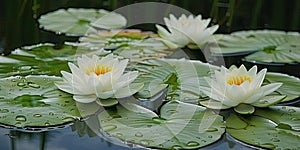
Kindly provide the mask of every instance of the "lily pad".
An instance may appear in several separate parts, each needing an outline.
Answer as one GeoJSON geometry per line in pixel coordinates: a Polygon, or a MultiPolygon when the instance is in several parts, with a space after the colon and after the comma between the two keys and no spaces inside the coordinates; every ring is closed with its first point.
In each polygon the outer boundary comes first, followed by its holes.
{"type": "Polygon", "coordinates": [[[111,136],[127,142],[134,143],[148,147],[153,147],[163,149],[193,149],[205,146],[215,142],[220,139],[225,130],[222,121],[222,117],[216,114],[212,110],[207,110],[203,107],[172,100],[163,106],[160,111],[160,116],[149,110],[135,104],[128,103],[123,106],[119,105],[114,109],[108,109],[99,114],[99,119],[102,130],[111,136]]]}
{"type": "Polygon", "coordinates": [[[12,54],[26,56],[30,56],[35,58],[36,59],[45,61],[60,60],[64,60],[73,61],[79,56],[83,55],[83,54],[87,55],[91,55],[95,54],[99,55],[103,54],[107,54],[107,52],[103,50],[99,49],[95,50],[92,50],[88,48],[79,47],[75,44],[70,43],[66,43],[60,46],[61,47],[57,47],[53,44],[49,43],[42,43],[44,44],[40,44],[29,46],[25,46],[12,51],[12,54]]]}
{"type": "Polygon", "coordinates": [[[210,76],[212,72],[218,68],[218,67],[197,61],[186,60],[168,59],[157,59],[153,60],[145,61],[137,65],[136,69],[140,71],[142,75],[137,78],[135,82],[144,82],[145,85],[143,89],[137,93],[137,96],[141,98],[149,98],[155,95],[159,92],[168,87],[167,95],[166,99],[171,100],[198,100],[207,96],[201,92],[201,87],[208,87],[205,77],[210,76]]]}
{"type": "Polygon", "coordinates": [[[243,142],[260,147],[271,149],[299,149],[300,147],[298,144],[294,144],[300,142],[300,108],[285,106],[273,106],[267,109],[257,109],[253,115],[249,116],[238,116],[233,114],[226,120],[227,132],[233,137],[243,142]]]}
{"type": "Polygon", "coordinates": [[[56,60],[48,61],[38,60],[31,56],[26,56],[11,54],[8,56],[0,56],[0,77],[20,76],[33,75],[52,75],[61,76],[60,71],[63,70],[69,71],[68,63],[68,61],[56,60]]]}
{"type": "Polygon", "coordinates": [[[69,9],[60,9],[41,16],[38,21],[39,21],[41,29],[42,28],[59,33],[66,33],[72,35],[83,35],[91,33],[96,33],[97,29],[96,28],[110,29],[115,28],[120,28],[125,26],[127,21],[126,20],[122,15],[113,12],[109,12],[105,10],[101,9],[97,10],[97,9],[72,8],[67,8],[69,9]]]}
{"type": "Polygon", "coordinates": [[[300,47],[299,42],[300,44],[300,34],[297,32],[289,32],[269,30],[251,30],[249,31],[238,31],[233,33],[229,35],[224,35],[223,38],[218,41],[218,45],[211,47],[211,51],[216,54],[233,55],[231,54],[246,53],[254,53],[245,57],[245,60],[250,61],[260,62],[277,63],[283,63],[300,62],[300,52],[299,54],[300,47]]]}
{"type": "Polygon", "coordinates": [[[82,117],[78,111],[76,104],[71,95],[63,92],[56,88],[54,84],[55,81],[61,80],[60,78],[51,76],[30,76],[22,77],[18,76],[16,77],[12,77],[0,79],[0,123],[13,126],[25,128],[28,127],[42,127],[53,126],[63,124],[68,122],[72,122],[82,117]]]}
{"type": "Polygon", "coordinates": [[[264,82],[265,84],[272,83],[280,82],[284,84],[280,87],[280,88],[276,90],[274,94],[278,94],[285,95],[288,96],[280,102],[286,102],[294,100],[300,97],[300,79],[292,76],[290,76],[286,74],[269,72],[266,75],[264,82]]]}
{"type": "Polygon", "coordinates": [[[132,29],[125,30],[118,30],[104,31],[100,31],[96,34],[91,34],[87,36],[80,38],[80,46],[87,47],[91,49],[99,49],[112,50],[114,54],[116,54],[125,58],[129,58],[133,62],[141,61],[143,60],[164,57],[168,55],[173,52],[171,50],[167,50],[168,48],[160,41],[156,39],[157,35],[151,32],[141,32],[140,30],[132,29]]]}

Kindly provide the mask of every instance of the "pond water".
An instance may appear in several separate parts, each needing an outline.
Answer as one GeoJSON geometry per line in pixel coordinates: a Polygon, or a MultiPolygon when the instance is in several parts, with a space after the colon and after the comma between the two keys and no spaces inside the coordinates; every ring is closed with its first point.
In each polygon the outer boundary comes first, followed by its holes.
{"type": "MultiPolygon", "coordinates": [[[[79,1],[79,0],[72,2],[69,0],[64,0],[53,2],[41,2],[37,0],[27,0],[15,2],[12,2],[8,0],[0,1],[0,53],[7,53],[16,48],[26,45],[33,45],[39,43],[49,42],[54,43],[60,43],[65,40],[66,37],[58,36],[51,32],[44,31],[39,29],[36,19],[42,14],[64,7],[93,7],[99,4],[99,8],[110,9],[116,8],[122,5],[125,5],[125,2],[112,1],[96,2],[95,0],[79,1]]],[[[114,150],[133,149],[144,149],[142,148],[135,148],[128,146],[126,147],[113,144],[104,139],[91,131],[87,132],[87,125],[83,128],[77,128],[79,124],[84,124],[84,122],[75,122],[74,124],[68,125],[47,131],[27,131],[25,130],[8,128],[4,126],[0,126],[0,150],[30,150],[34,149],[49,150],[79,150],[85,149],[89,150],[108,149],[114,150]]],[[[224,135],[222,139],[216,143],[200,149],[218,150],[221,149],[225,150],[256,149],[236,141],[227,135],[224,135]]],[[[203,9],[204,15],[208,16],[210,11],[211,10],[203,9]]],[[[73,37],[66,40],[78,40],[73,37]]],[[[297,28],[297,24],[290,28],[293,29],[297,28]]],[[[229,27],[222,30],[227,32],[229,27]]],[[[152,24],[149,29],[154,29],[152,24]]],[[[279,27],[284,24],[278,24],[279,27]]],[[[239,29],[238,25],[235,29],[239,29]]]]}
{"type": "MultiPolygon", "coordinates": [[[[93,133],[89,132],[90,135],[85,134],[86,128],[74,130],[74,126],[79,123],[82,124],[82,122],[78,122],[73,125],[55,129],[50,131],[36,132],[30,131],[9,129],[0,127],[0,146],[1,150],[34,150],[32,149],[48,150],[96,150],[100,149],[105,150],[119,150],[140,149],[144,148],[135,148],[127,146],[127,147],[116,145],[106,141],[93,133]]],[[[228,136],[225,135],[221,140],[214,144],[200,149],[209,150],[220,150],[218,149],[227,150],[250,150],[254,149],[247,146],[237,142],[228,136]]]]}

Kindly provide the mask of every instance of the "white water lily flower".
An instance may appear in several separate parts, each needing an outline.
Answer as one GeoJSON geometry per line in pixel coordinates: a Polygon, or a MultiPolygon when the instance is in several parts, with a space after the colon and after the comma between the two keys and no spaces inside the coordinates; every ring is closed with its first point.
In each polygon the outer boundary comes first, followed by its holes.
{"type": "Polygon", "coordinates": [[[160,25],[156,25],[157,29],[158,29],[158,33],[161,38],[161,40],[166,43],[165,44],[171,48],[183,47],[187,45],[188,44],[195,44],[200,46],[204,44],[211,38],[213,33],[217,30],[219,26],[217,25],[207,28],[208,24],[209,24],[211,19],[202,19],[202,18],[201,14],[195,17],[193,15],[189,15],[188,18],[186,15],[182,14],[182,16],[177,19],[173,14],[170,14],[170,18],[164,18],[164,21],[169,31],[168,31],[160,25]]]}
{"type": "Polygon", "coordinates": [[[264,86],[261,86],[265,77],[267,69],[264,69],[257,73],[257,66],[252,67],[248,72],[243,64],[239,68],[235,67],[228,69],[222,66],[220,71],[215,71],[215,79],[210,81],[211,88],[208,90],[203,90],[203,92],[216,102],[208,103],[202,103],[206,106],[210,108],[216,109],[216,103],[221,102],[222,108],[226,108],[235,107],[241,104],[251,105],[259,107],[270,106],[265,103],[272,104],[281,100],[285,96],[279,96],[278,99],[270,98],[264,98],[279,88],[283,83],[276,83],[268,84],[264,86]]]}
{"type": "Polygon", "coordinates": [[[61,71],[61,73],[63,76],[63,81],[57,82],[55,83],[58,88],[68,93],[74,94],[73,98],[77,101],[83,103],[89,103],[94,101],[97,99],[120,98],[127,97],[135,93],[142,88],[143,84],[130,84],[135,80],[138,75],[138,71],[131,71],[124,74],[124,72],[128,62],[128,59],[123,60],[119,60],[112,55],[105,56],[100,59],[98,56],[94,55],[90,57],[84,55],[84,56],[78,58],[77,61],[78,66],[72,63],[68,64],[72,73],[61,71]]]}

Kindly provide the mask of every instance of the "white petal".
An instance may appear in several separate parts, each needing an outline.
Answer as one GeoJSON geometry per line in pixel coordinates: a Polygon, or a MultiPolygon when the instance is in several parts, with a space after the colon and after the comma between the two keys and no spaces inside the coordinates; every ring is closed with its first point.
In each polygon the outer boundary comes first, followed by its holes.
{"type": "Polygon", "coordinates": [[[73,75],[70,73],[65,71],[61,71],[61,73],[63,76],[63,77],[66,81],[71,83],[72,81],[73,75]]]}
{"type": "Polygon", "coordinates": [[[236,104],[241,103],[244,101],[248,98],[248,91],[247,93],[246,89],[242,88],[241,87],[236,85],[231,85],[233,86],[227,86],[230,87],[226,89],[226,97],[232,101],[236,102],[238,103],[236,104]]]}
{"type": "Polygon", "coordinates": [[[111,91],[113,90],[110,91],[102,92],[97,93],[99,92],[96,93],[97,97],[99,97],[101,99],[106,99],[114,97],[114,95],[115,91],[111,91]]]}
{"type": "Polygon", "coordinates": [[[115,80],[121,77],[121,76],[125,70],[129,60],[128,59],[124,59],[126,60],[123,60],[118,63],[114,64],[112,68],[113,68],[112,72],[114,76],[113,80],[115,80]]]}
{"type": "Polygon", "coordinates": [[[157,33],[158,31],[158,35],[164,39],[169,40],[171,39],[171,35],[166,29],[159,25],[156,25],[157,30],[158,29],[157,33]]]}
{"type": "Polygon", "coordinates": [[[118,82],[115,82],[117,83],[113,85],[113,88],[116,89],[121,88],[127,86],[136,79],[138,75],[139,75],[137,71],[131,71],[133,72],[129,72],[121,76],[123,77],[119,78],[118,82]]]}
{"type": "Polygon", "coordinates": [[[254,103],[258,101],[263,97],[264,97],[264,92],[262,90],[258,90],[252,93],[254,94],[252,95],[245,101],[243,102],[249,104],[250,104],[254,103]]]}
{"type": "Polygon", "coordinates": [[[133,88],[132,86],[128,86],[118,89],[115,94],[115,98],[122,98],[130,96],[134,94],[140,90],[143,86],[143,85],[142,83],[138,83],[140,84],[136,84],[133,88]]]}
{"type": "Polygon", "coordinates": [[[279,88],[282,84],[283,83],[271,83],[273,84],[269,84],[264,86],[259,89],[260,91],[261,89],[264,93],[264,95],[266,95],[270,94],[279,88]]]}
{"type": "Polygon", "coordinates": [[[256,75],[257,71],[257,66],[256,65],[254,66],[248,71],[248,75],[253,79],[256,75]]]}
{"type": "Polygon", "coordinates": [[[260,71],[251,83],[251,85],[250,86],[254,89],[256,89],[260,87],[263,82],[265,75],[267,70],[265,69],[264,69],[260,71]]]}
{"type": "Polygon", "coordinates": [[[61,90],[67,92],[68,93],[75,94],[76,92],[74,90],[73,86],[66,82],[55,82],[54,84],[61,90]]]}

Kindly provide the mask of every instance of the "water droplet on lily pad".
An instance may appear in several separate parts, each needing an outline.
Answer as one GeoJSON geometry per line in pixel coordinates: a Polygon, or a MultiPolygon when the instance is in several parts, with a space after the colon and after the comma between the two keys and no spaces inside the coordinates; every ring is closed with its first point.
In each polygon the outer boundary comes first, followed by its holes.
{"type": "Polygon", "coordinates": [[[116,133],[115,136],[118,137],[122,137],[124,135],[120,133],[116,133]]]}
{"type": "Polygon", "coordinates": [[[139,142],[143,145],[147,145],[146,146],[150,144],[150,143],[154,141],[151,140],[142,140],[139,142]]]}
{"type": "Polygon", "coordinates": [[[33,116],[37,118],[41,117],[43,115],[39,114],[34,114],[33,116]]]}
{"type": "Polygon", "coordinates": [[[2,109],[1,108],[0,113],[8,113],[10,111],[7,109],[2,109]]]}
{"type": "Polygon", "coordinates": [[[29,66],[22,66],[18,69],[23,70],[29,70],[33,67],[29,66]]]}
{"type": "Polygon", "coordinates": [[[143,134],[140,132],[138,132],[134,135],[137,137],[143,137],[143,134]]]}
{"type": "Polygon", "coordinates": [[[271,149],[275,149],[276,146],[274,144],[268,143],[263,143],[265,144],[261,144],[260,146],[271,149]]]}
{"type": "Polygon", "coordinates": [[[18,85],[16,86],[23,87],[26,85],[26,84],[22,82],[20,82],[16,84],[18,85]]]}
{"type": "Polygon", "coordinates": [[[73,122],[74,120],[75,119],[71,117],[70,117],[63,118],[63,121],[66,122],[73,122]]]}
{"type": "Polygon", "coordinates": [[[215,132],[219,130],[216,128],[209,128],[204,131],[209,132],[215,132]]]}
{"type": "Polygon", "coordinates": [[[297,111],[293,109],[289,109],[288,112],[291,113],[295,113],[297,111]]]}
{"type": "Polygon", "coordinates": [[[174,145],[173,147],[172,145],[172,149],[182,149],[182,146],[178,145],[174,145]]]}
{"type": "Polygon", "coordinates": [[[275,142],[279,142],[281,141],[277,138],[273,138],[272,141],[275,142]]]}
{"type": "Polygon", "coordinates": [[[40,85],[30,82],[28,82],[28,86],[32,87],[33,88],[40,88],[40,85]]]}
{"type": "Polygon", "coordinates": [[[199,144],[200,143],[193,141],[191,141],[187,143],[187,146],[192,147],[198,146],[199,144]]]}
{"type": "Polygon", "coordinates": [[[214,136],[209,135],[211,136],[208,136],[208,138],[212,138],[214,136]]]}
{"type": "Polygon", "coordinates": [[[53,116],[55,114],[53,112],[49,112],[49,115],[53,116]]]}
{"type": "Polygon", "coordinates": [[[16,116],[15,120],[21,122],[25,122],[26,121],[26,117],[22,115],[17,115],[19,116],[16,116]]]}
{"type": "Polygon", "coordinates": [[[49,122],[45,122],[45,126],[50,126],[50,123],[49,122]]]}
{"type": "Polygon", "coordinates": [[[108,132],[113,130],[117,128],[117,126],[115,125],[109,125],[102,127],[103,131],[108,132]]]}

